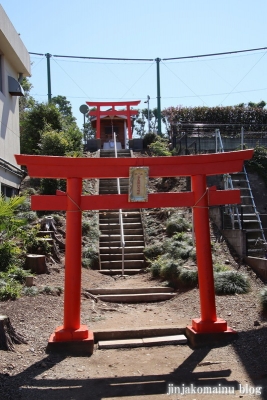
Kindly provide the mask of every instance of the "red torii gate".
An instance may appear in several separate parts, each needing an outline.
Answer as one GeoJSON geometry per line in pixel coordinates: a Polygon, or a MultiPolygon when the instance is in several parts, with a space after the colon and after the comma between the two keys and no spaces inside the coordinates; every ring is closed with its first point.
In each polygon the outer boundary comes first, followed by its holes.
{"type": "Polygon", "coordinates": [[[135,101],[131,101],[111,102],[100,102],[90,101],[86,102],[87,106],[96,107],[96,111],[90,111],[90,116],[96,116],[97,120],[96,125],[96,139],[100,139],[101,134],[100,129],[101,124],[100,117],[106,115],[111,117],[120,116],[127,116],[128,136],[128,140],[132,139],[131,116],[138,114],[138,110],[131,110],[130,106],[135,106],[139,104],[140,100],[135,101]],[[116,110],[115,107],[118,106],[126,106],[126,110],[116,110]],[[100,110],[103,106],[107,107],[111,107],[111,110],[100,110]]]}
{"type": "Polygon", "coordinates": [[[244,160],[252,158],[253,150],[246,150],[234,152],[191,156],[137,158],[77,158],[46,156],[16,155],[17,164],[27,166],[29,176],[43,178],[56,178],[67,179],[67,193],[58,191],[56,195],[37,195],[31,197],[32,210],[66,210],[66,248],[65,271],[64,308],[64,321],[63,326],[58,327],[50,338],[49,343],[63,343],[84,342],[89,344],[92,352],[94,340],[93,333],[87,326],[80,324],[81,268],[81,216],[83,210],[124,209],[139,208],[180,207],[192,207],[194,220],[200,299],[201,318],[192,319],[192,324],[190,328],[193,333],[209,333],[232,332],[231,328],[227,328],[227,321],[217,318],[216,311],[212,259],[210,244],[209,215],[209,206],[240,203],[240,189],[218,191],[215,187],[206,188],[206,176],[235,172],[239,172],[242,168],[244,160]],[[192,191],[179,193],[157,193],[149,194],[146,202],[129,202],[127,194],[93,195],[82,195],[82,178],[129,178],[129,167],[145,167],[149,167],[149,177],[162,177],[191,176],[192,182],[192,191]]]}

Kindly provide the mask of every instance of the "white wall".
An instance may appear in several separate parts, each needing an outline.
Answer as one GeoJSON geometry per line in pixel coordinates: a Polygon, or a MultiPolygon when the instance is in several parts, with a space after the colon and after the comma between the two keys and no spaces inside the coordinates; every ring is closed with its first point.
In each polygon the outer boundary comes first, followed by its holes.
{"type": "Polygon", "coordinates": [[[2,184],[16,188],[20,186],[20,177],[3,166],[5,162],[11,164],[16,168],[20,168],[16,163],[14,155],[20,153],[20,141],[19,118],[19,97],[10,95],[8,88],[8,76],[12,77],[17,81],[20,73],[25,76],[30,76],[30,59],[29,54],[18,34],[2,7],[0,4],[0,44],[1,66],[2,92],[0,89],[0,187],[2,182],[2,184]]]}

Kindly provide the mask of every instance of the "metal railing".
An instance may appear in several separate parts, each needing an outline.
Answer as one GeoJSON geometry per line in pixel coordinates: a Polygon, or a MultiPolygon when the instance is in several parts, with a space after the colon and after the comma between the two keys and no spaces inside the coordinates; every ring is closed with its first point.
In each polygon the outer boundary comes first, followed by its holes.
{"type": "Polygon", "coordinates": [[[259,214],[259,213],[257,210],[253,195],[249,181],[247,173],[245,166],[244,165],[243,169],[247,183],[251,199],[252,203],[252,206],[255,214],[257,218],[258,223],[261,231],[263,243],[265,244],[266,242],[265,236],[261,220],[259,214]]]}
{"type": "MultiPolygon", "coordinates": [[[[237,205],[228,205],[229,214],[231,219],[232,229],[235,229],[235,214],[237,218],[238,228],[238,229],[242,230],[242,224],[237,205]]],[[[224,149],[220,131],[219,129],[215,129],[215,151],[216,153],[220,152],[224,152],[224,149]]],[[[234,189],[232,179],[230,174],[224,174],[224,189],[226,190],[230,188],[230,189],[234,189]]]]}
{"type": "MultiPolygon", "coordinates": [[[[120,239],[122,251],[122,276],[124,276],[124,252],[125,244],[124,235],[123,220],[122,213],[122,209],[119,209],[119,215],[120,233],[120,239]]],[[[117,158],[117,149],[116,138],[116,134],[114,131],[113,135],[114,145],[115,154],[115,158],[117,158]]],[[[121,194],[120,189],[120,178],[117,178],[117,188],[118,194],[121,194]]]]}

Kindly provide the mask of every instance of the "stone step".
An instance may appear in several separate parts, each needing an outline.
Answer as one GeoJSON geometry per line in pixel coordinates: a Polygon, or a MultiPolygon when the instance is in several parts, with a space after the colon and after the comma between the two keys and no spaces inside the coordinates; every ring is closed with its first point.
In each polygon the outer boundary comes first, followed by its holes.
{"type": "MultiPolygon", "coordinates": [[[[102,255],[103,254],[118,254],[118,252],[122,253],[122,248],[120,247],[116,247],[116,246],[114,247],[100,247],[99,249],[102,255]]],[[[125,253],[138,253],[143,254],[144,246],[125,246],[124,249],[125,253]]]]}
{"type": "MultiPolygon", "coordinates": [[[[103,216],[103,217],[100,218],[99,221],[100,224],[119,224],[119,217],[115,218],[114,216],[113,218],[111,217],[107,218],[103,216]]],[[[123,217],[122,215],[123,223],[137,223],[141,224],[141,220],[140,217],[123,217]]]]}
{"type": "MultiPolygon", "coordinates": [[[[128,222],[126,218],[124,222],[123,220],[123,225],[125,228],[132,227],[130,228],[134,228],[137,227],[138,229],[141,224],[140,222],[128,222]]],[[[118,226],[118,224],[116,223],[109,222],[107,223],[102,223],[99,225],[103,228],[111,226],[109,227],[113,228],[118,226]]]]}
{"type": "Polygon", "coordinates": [[[155,286],[157,287],[148,287],[128,288],[99,288],[85,289],[90,293],[95,295],[112,294],[134,294],[155,293],[169,293],[174,291],[174,289],[172,288],[155,286]]]}
{"type": "MultiPolygon", "coordinates": [[[[130,249],[134,247],[139,247],[143,249],[145,248],[145,246],[144,241],[132,241],[130,242],[128,241],[126,242],[125,243],[125,251],[129,251],[127,250],[126,249],[130,248],[128,249],[130,249]]],[[[121,247],[121,242],[119,241],[113,242],[114,241],[110,242],[100,242],[101,246],[106,247],[114,247],[118,249],[121,247]]],[[[128,250],[130,251],[132,250],[128,250]]]]}
{"type": "MultiPolygon", "coordinates": [[[[100,243],[105,242],[112,242],[112,241],[121,243],[120,242],[120,234],[114,234],[110,233],[112,234],[101,234],[99,240],[100,238],[100,243]]],[[[125,242],[138,242],[142,241],[143,243],[143,234],[139,234],[137,235],[124,235],[125,242]]]]}
{"type": "Polygon", "coordinates": [[[164,345],[176,345],[187,344],[187,340],[186,336],[182,335],[173,335],[171,336],[154,337],[131,339],[111,340],[103,341],[99,341],[98,344],[99,349],[108,349],[125,348],[148,347],[164,345]]]}
{"type": "MultiPolygon", "coordinates": [[[[121,275],[122,273],[122,269],[102,269],[98,271],[101,272],[99,273],[106,275],[114,276],[115,275],[121,275]]],[[[142,269],[138,268],[131,268],[133,269],[128,269],[125,271],[125,275],[135,275],[143,271],[142,269]]]]}
{"type": "MultiPolygon", "coordinates": [[[[101,261],[101,269],[121,269],[122,267],[122,261],[120,260],[110,260],[108,261],[101,261]]],[[[142,260],[133,260],[135,259],[130,260],[126,259],[124,263],[124,269],[139,269],[144,268],[144,261],[142,260]]]]}
{"type": "MultiPolygon", "coordinates": [[[[120,227],[118,226],[119,227],[114,227],[110,228],[106,227],[99,227],[101,234],[107,234],[110,232],[112,232],[112,235],[121,233],[120,232],[120,227]]],[[[142,227],[138,228],[131,229],[129,228],[125,228],[124,226],[124,235],[141,235],[143,234],[143,230],[142,227]]]]}
{"type": "Polygon", "coordinates": [[[125,302],[136,303],[145,302],[164,301],[168,300],[172,298],[177,295],[174,293],[140,293],[136,294],[107,294],[99,295],[96,297],[100,300],[108,302],[118,302],[120,303],[125,302]]]}
{"type": "MultiPolygon", "coordinates": [[[[113,261],[122,260],[122,251],[121,251],[116,254],[112,253],[104,253],[100,252],[100,255],[101,263],[104,261],[113,261]]],[[[142,253],[129,253],[125,252],[124,254],[124,258],[125,262],[127,260],[144,261],[144,254],[142,253]]]]}

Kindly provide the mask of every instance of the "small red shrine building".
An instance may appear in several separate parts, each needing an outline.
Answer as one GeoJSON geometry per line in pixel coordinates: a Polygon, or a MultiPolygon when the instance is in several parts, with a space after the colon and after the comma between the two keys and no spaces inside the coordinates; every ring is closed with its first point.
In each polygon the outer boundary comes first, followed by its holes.
{"type": "Polygon", "coordinates": [[[141,102],[138,100],[136,101],[108,102],[86,102],[88,106],[96,108],[96,110],[89,111],[89,115],[93,117],[91,121],[92,127],[96,129],[96,138],[99,143],[98,147],[105,150],[114,149],[113,133],[116,132],[117,141],[116,139],[117,149],[125,149],[128,141],[132,139],[132,128],[131,117],[137,114],[139,110],[133,110],[132,107],[137,105],[141,102]],[[117,109],[117,107],[123,107],[123,109],[117,109]],[[105,106],[105,110],[100,108],[105,106]]]}

